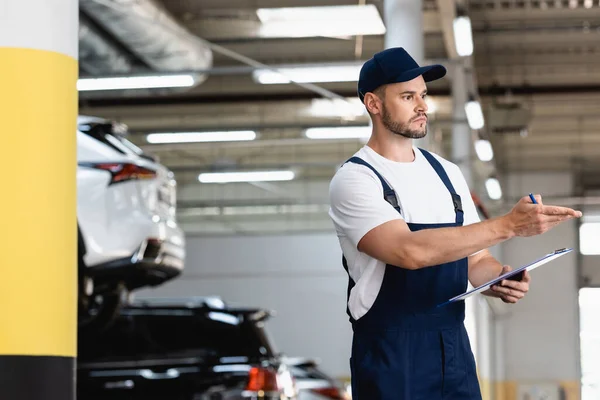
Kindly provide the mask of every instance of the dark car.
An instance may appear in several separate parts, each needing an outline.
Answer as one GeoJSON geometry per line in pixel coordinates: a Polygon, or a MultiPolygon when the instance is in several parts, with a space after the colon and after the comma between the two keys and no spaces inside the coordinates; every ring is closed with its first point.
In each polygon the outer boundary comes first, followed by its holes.
{"type": "Polygon", "coordinates": [[[121,400],[179,400],[296,399],[296,389],[294,380],[287,365],[276,351],[264,325],[270,314],[263,309],[238,309],[226,307],[218,298],[196,298],[192,299],[154,299],[137,301],[123,309],[113,325],[101,333],[79,338],[78,375],[77,391],[79,400],[98,400],[102,399],[121,400]]]}

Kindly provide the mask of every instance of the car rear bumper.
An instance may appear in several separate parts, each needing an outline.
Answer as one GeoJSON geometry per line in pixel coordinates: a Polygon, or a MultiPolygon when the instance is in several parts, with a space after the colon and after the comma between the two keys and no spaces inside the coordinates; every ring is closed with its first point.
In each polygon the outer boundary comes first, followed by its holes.
{"type": "Polygon", "coordinates": [[[116,282],[124,282],[129,291],[146,286],[154,286],[159,285],[181,274],[185,261],[185,242],[183,233],[177,226],[168,226],[161,222],[157,225],[156,232],[152,232],[149,238],[144,239],[140,246],[131,256],[114,260],[95,266],[89,270],[90,275],[94,280],[96,286],[100,288],[110,285],[116,282]]]}

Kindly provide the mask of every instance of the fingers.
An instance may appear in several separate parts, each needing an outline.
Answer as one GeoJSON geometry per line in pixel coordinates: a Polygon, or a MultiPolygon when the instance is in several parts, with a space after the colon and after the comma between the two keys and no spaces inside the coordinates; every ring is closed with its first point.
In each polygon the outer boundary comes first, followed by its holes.
{"type": "Polygon", "coordinates": [[[521,201],[534,206],[538,209],[541,214],[548,215],[557,215],[555,216],[567,215],[576,218],[582,217],[582,212],[567,207],[553,206],[547,206],[543,204],[541,195],[533,195],[538,204],[533,204],[529,196],[526,196],[521,199],[521,201]]]}
{"type": "MultiPolygon", "coordinates": [[[[523,281],[504,280],[500,283],[500,287],[511,289],[515,291],[521,292],[524,294],[528,292],[529,287],[528,283],[523,281]]],[[[507,293],[510,294],[512,293],[507,293]]]]}
{"type": "Polygon", "coordinates": [[[551,215],[553,216],[544,216],[545,220],[545,222],[550,223],[558,223],[569,220],[570,220],[576,217],[563,215],[561,216],[557,216],[551,215]]]}
{"type": "Polygon", "coordinates": [[[491,288],[495,293],[499,294],[503,300],[514,300],[515,302],[521,299],[525,296],[525,292],[508,287],[498,286],[500,285],[495,285],[491,288]]]}
{"type": "Polygon", "coordinates": [[[543,225],[541,225],[542,232],[548,231],[549,230],[566,221],[574,219],[576,217],[570,216],[544,216],[544,221],[543,225]]]}
{"type": "Polygon", "coordinates": [[[513,304],[517,303],[519,300],[518,298],[510,296],[502,296],[501,298],[504,303],[508,303],[513,304]]]}
{"type": "Polygon", "coordinates": [[[570,216],[576,218],[583,216],[581,212],[566,207],[552,206],[541,206],[541,213],[545,215],[560,216],[570,216]]]}
{"type": "MultiPolygon", "coordinates": [[[[529,289],[529,283],[531,280],[530,274],[525,269],[521,281],[516,281],[504,279],[499,285],[492,286],[491,289],[506,303],[515,303],[524,297],[529,289]]],[[[509,265],[504,265],[502,269],[501,275],[511,271],[512,269],[509,265]]]]}

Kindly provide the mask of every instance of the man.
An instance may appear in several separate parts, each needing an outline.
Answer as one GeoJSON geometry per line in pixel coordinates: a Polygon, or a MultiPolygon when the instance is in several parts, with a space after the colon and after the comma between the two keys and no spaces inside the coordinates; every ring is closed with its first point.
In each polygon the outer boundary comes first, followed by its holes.
{"type": "MultiPolygon", "coordinates": [[[[476,287],[510,270],[492,257],[487,248],[513,237],[541,234],[561,222],[582,216],[580,212],[567,208],[543,205],[540,196],[536,196],[537,205],[524,196],[507,215],[480,222],[465,180],[457,166],[439,156],[414,147],[412,139],[425,137],[427,123],[426,82],[441,78],[447,73],[442,65],[420,67],[403,48],[394,48],[380,52],[364,64],[359,76],[358,93],[373,121],[372,135],[368,143],[339,169],[330,185],[330,215],[334,223],[344,256],[343,262],[349,276],[348,311],[354,331],[351,360],[353,400],[462,400],[481,399],[474,359],[464,324],[464,301],[438,307],[442,303],[467,289],[468,280],[476,287]]],[[[520,282],[508,280],[485,293],[514,304],[528,292],[530,277],[526,272],[520,282]]]]}

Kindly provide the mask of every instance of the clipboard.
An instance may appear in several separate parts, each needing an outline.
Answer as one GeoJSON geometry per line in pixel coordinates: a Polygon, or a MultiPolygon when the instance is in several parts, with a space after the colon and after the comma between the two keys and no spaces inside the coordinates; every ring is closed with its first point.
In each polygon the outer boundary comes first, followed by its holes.
{"type": "Polygon", "coordinates": [[[517,275],[522,275],[526,271],[530,271],[574,250],[571,248],[562,248],[548,254],[529,264],[499,276],[496,278],[476,288],[454,297],[447,301],[438,305],[437,307],[441,307],[454,302],[464,300],[476,294],[487,290],[492,286],[506,279],[521,280],[516,278],[517,275]]]}

